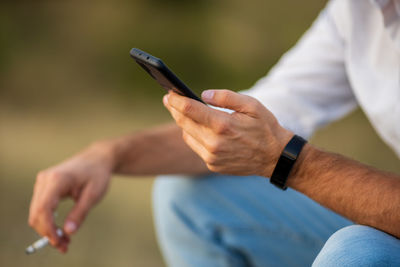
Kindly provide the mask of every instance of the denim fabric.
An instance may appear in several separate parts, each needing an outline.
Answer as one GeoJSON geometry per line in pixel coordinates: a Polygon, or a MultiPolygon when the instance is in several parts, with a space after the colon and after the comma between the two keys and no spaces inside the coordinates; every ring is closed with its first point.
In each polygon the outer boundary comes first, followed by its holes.
{"type": "Polygon", "coordinates": [[[259,177],[238,177],[218,175],[210,175],[205,177],[163,176],[158,178],[155,182],[153,200],[155,221],[158,239],[165,260],[169,266],[177,267],[184,266],[310,266],[329,237],[341,228],[351,225],[350,221],[323,207],[302,194],[290,189],[284,192],[271,185],[267,179],[259,177]]]}
{"type": "Polygon", "coordinates": [[[313,263],[313,267],[336,267],[364,266],[362,267],[377,266],[381,267],[390,266],[400,266],[400,240],[383,232],[367,226],[357,225],[352,225],[339,230],[330,237],[313,263]]]}

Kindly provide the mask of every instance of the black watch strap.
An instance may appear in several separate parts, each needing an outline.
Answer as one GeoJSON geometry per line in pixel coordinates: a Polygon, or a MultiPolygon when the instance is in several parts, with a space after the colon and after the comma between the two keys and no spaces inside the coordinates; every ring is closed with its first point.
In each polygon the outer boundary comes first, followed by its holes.
{"type": "Polygon", "coordinates": [[[283,190],[287,190],[286,182],[292,169],[292,168],[296,161],[303,147],[307,142],[307,141],[298,135],[294,135],[285,147],[280,156],[270,179],[270,182],[279,188],[283,190]]]}

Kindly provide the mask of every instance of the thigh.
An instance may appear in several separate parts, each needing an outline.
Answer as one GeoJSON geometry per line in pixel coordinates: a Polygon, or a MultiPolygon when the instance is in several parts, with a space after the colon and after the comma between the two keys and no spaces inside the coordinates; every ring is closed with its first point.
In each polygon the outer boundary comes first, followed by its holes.
{"type": "Polygon", "coordinates": [[[359,225],[353,225],[341,229],[332,235],[326,243],[313,264],[314,267],[321,266],[327,267],[334,266],[377,266],[381,267],[388,266],[400,266],[400,240],[390,235],[371,227],[359,225]]]}
{"type": "Polygon", "coordinates": [[[178,266],[175,261],[179,260],[189,266],[198,266],[194,262],[208,259],[207,266],[230,266],[234,262],[246,266],[299,266],[310,265],[327,239],[337,230],[352,223],[319,205],[305,196],[293,190],[282,191],[271,185],[267,179],[259,177],[241,177],[218,175],[211,175],[203,177],[164,176],[157,179],[154,191],[154,203],[156,223],[160,244],[164,254],[171,266],[178,266]]]}

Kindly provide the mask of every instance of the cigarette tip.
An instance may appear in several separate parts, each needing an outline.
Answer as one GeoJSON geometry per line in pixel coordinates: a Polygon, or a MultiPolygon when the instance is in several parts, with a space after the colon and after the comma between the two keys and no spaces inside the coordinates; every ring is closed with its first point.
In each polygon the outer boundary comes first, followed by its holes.
{"type": "Polygon", "coordinates": [[[35,249],[31,246],[27,248],[26,247],[25,253],[28,255],[32,254],[33,252],[34,254],[35,249]]]}

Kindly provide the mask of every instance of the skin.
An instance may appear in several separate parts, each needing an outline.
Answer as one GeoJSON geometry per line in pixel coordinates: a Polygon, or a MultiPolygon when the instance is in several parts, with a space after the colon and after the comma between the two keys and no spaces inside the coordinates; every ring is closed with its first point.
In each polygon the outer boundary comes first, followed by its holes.
{"type": "MultiPolygon", "coordinates": [[[[187,174],[201,174],[209,171],[237,175],[255,175],[270,177],[281,153],[293,134],[281,126],[271,112],[255,99],[226,90],[207,90],[201,95],[204,101],[212,105],[233,110],[231,114],[216,110],[196,101],[171,92],[163,98],[164,105],[169,110],[177,125],[168,125],[116,139],[96,142],[78,154],[67,160],[38,174],[30,207],[29,223],[40,235],[49,237],[51,244],[62,252],[66,252],[70,241],[70,236],[78,230],[90,209],[104,196],[113,173],[136,175],[148,175],[182,173],[187,174]],[[57,238],[53,215],[60,200],[68,197],[74,199],[76,204],[67,216],[63,228],[65,235],[57,238]]],[[[377,170],[342,156],[322,151],[306,143],[287,181],[289,186],[357,223],[371,226],[400,238],[400,176],[377,170]]]]}

